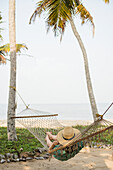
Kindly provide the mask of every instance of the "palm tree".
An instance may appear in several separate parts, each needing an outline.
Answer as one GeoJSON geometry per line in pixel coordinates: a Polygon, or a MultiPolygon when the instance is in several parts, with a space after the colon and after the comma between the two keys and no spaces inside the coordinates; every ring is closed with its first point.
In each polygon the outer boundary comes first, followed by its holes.
{"type": "MultiPolygon", "coordinates": [[[[10,51],[10,44],[5,44],[7,45],[0,46],[0,64],[6,64],[7,59],[9,61],[11,60],[5,57],[8,56],[8,55],[10,51]]],[[[20,55],[21,51],[21,49],[28,49],[26,45],[24,44],[16,44],[16,53],[20,55]]]]}
{"type": "Polygon", "coordinates": [[[98,112],[94,95],[91,81],[88,63],[87,55],[85,47],[80,36],[77,31],[76,27],[74,23],[73,18],[75,15],[80,14],[80,16],[82,20],[82,24],[84,24],[87,20],[88,22],[89,20],[93,27],[93,33],[94,31],[94,25],[92,16],[90,14],[79,0],[42,0],[37,3],[37,7],[33,14],[32,13],[29,24],[30,22],[30,25],[33,20],[34,22],[37,15],[40,16],[42,12],[47,12],[47,16],[46,21],[48,28],[47,27],[48,31],[51,26],[56,36],[59,32],[61,34],[61,38],[62,40],[62,36],[65,30],[66,24],[69,21],[71,25],[71,27],[76,38],[77,39],[83,55],[84,63],[86,78],[87,85],[90,102],[93,116],[94,120],[96,120],[96,114],[98,114],[98,112]]]}
{"type": "MultiPolygon", "coordinates": [[[[15,87],[16,89],[16,37],[15,20],[15,0],[9,0],[9,33],[10,49],[10,87],[15,87]]],[[[13,116],[15,116],[15,111],[16,107],[14,106],[16,106],[15,101],[16,93],[14,89],[13,88],[9,88],[9,97],[8,104],[7,121],[7,128],[8,140],[9,140],[13,141],[17,139],[15,127],[15,120],[10,118],[13,116]]]]}

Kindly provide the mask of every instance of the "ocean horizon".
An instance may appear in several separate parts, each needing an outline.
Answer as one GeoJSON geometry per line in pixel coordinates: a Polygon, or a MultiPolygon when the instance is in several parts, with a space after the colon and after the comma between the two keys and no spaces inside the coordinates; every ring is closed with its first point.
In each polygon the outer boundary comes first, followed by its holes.
{"type": "MultiPolygon", "coordinates": [[[[93,120],[92,112],[91,109],[90,104],[86,103],[81,103],[77,104],[32,104],[28,107],[30,108],[46,112],[53,114],[58,114],[58,119],[61,120],[93,120]]],[[[0,104],[0,120],[6,120],[7,118],[7,104],[0,104]]],[[[99,114],[103,114],[107,108],[108,108],[111,103],[101,103],[97,104],[98,109],[99,113],[99,114]]],[[[108,119],[113,119],[113,106],[111,106],[111,107],[107,112],[105,115],[105,118],[108,119]]],[[[26,108],[25,105],[21,104],[19,104],[17,108],[16,114],[17,113],[18,113],[26,108]]]]}

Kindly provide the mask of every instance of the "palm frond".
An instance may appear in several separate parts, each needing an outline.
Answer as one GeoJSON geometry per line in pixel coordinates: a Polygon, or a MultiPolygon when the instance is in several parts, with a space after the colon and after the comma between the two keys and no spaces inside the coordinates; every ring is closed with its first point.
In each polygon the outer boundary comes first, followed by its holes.
{"type": "Polygon", "coordinates": [[[56,36],[59,31],[61,35],[64,33],[65,29],[66,23],[69,19],[71,15],[71,11],[69,9],[66,5],[66,2],[62,0],[52,0],[48,5],[48,16],[46,21],[48,26],[48,28],[53,27],[53,28],[55,35],[56,36]]]}
{"type": "MultiPolygon", "coordinates": [[[[0,64],[2,64],[6,63],[6,60],[9,60],[5,58],[6,54],[7,56],[10,51],[10,44],[6,44],[2,46],[0,46],[0,64]]],[[[28,49],[26,45],[24,44],[16,44],[16,53],[21,53],[22,48],[23,50],[28,49]]]]}
{"type": "Polygon", "coordinates": [[[82,20],[82,24],[83,24],[88,21],[90,21],[91,25],[92,23],[93,29],[93,33],[94,35],[95,24],[94,26],[93,18],[87,9],[81,4],[77,6],[77,10],[76,13],[80,14],[80,16],[82,20]]]}
{"type": "Polygon", "coordinates": [[[19,53],[22,51],[20,50],[28,50],[27,46],[24,44],[16,44],[16,52],[19,53]]]}
{"type": "Polygon", "coordinates": [[[105,3],[109,3],[109,0],[104,0],[105,3]]]}
{"type": "Polygon", "coordinates": [[[91,15],[81,3],[79,0],[42,0],[37,3],[37,7],[33,14],[32,15],[30,19],[30,24],[31,22],[31,21],[35,21],[37,15],[39,16],[39,18],[43,11],[47,12],[46,19],[47,29],[47,33],[51,27],[52,28],[54,32],[55,36],[60,34],[62,39],[62,36],[65,30],[66,24],[70,19],[73,15],[80,14],[80,18],[82,19],[82,24],[86,23],[86,21],[90,21],[90,22],[93,26],[93,33],[95,27],[93,21],[93,17],[91,15]]]}
{"type": "MultiPolygon", "coordinates": [[[[6,54],[10,52],[10,44],[8,44],[10,43],[6,44],[0,47],[0,51],[2,51],[6,53],[6,54]]],[[[20,50],[22,49],[28,49],[26,45],[24,44],[16,44],[16,51],[17,53],[22,51],[20,50]]]]}
{"type": "Polygon", "coordinates": [[[36,10],[35,10],[30,18],[29,24],[31,24],[31,22],[34,22],[36,18],[37,14],[40,18],[41,13],[45,10],[48,4],[51,0],[42,0],[37,3],[37,7],[36,10]]]}
{"type": "Polygon", "coordinates": [[[0,64],[6,64],[6,58],[5,58],[3,53],[0,51],[0,64]]]}

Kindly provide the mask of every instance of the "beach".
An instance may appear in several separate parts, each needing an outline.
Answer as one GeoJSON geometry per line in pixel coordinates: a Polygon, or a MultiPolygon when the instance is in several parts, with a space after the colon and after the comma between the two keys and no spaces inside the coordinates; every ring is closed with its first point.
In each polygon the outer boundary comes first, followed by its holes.
{"type": "MultiPolygon", "coordinates": [[[[63,162],[60,161],[55,159],[56,158],[52,158],[50,162],[47,158],[47,160],[36,160],[34,159],[29,161],[23,162],[8,163],[0,164],[0,170],[15,170],[16,167],[16,170],[56,170],[90,170],[88,169],[101,170],[101,169],[105,170],[110,169],[108,170],[113,170],[113,148],[111,149],[105,148],[107,149],[101,148],[93,148],[85,147],[73,158],[67,161],[63,162]]],[[[82,125],[88,125],[92,123],[92,121],[78,120],[66,121],[68,120],[60,120],[60,123],[65,126],[82,125]]],[[[5,127],[6,127],[7,123],[5,120],[4,121],[0,121],[0,126],[5,127]]],[[[16,122],[16,127],[23,128],[23,127],[20,123],[16,122]]],[[[113,120],[111,120],[112,121],[113,123],[113,120]]]]}
{"type": "MultiPolygon", "coordinates": [[[[58,120],[59,123],[64,126],[69,126],[82,125],[89,125],[93,122],[90,120],[58,120]]],[[[0,126],[5,127],[7,126],[7,121],[5,120],[0,120],[0,126]]],[[[15,125],[16,127],[20,128],[24,128],[24,126],[17,121],[16,120],[15,125]]],[[[111,120],[112,121],[113,123],[113,120],[111,120]]]]}
{"type": "Polygon", "coordinates": [[[74,170],[109,170],[113,170],[113,150],[109,149],[97,149],[83,148],[75,157],[67,161],[63,162],[60,161],[55,159],[56,158],[52,158],[51,161],[47,160],[32,160],[25,162],[7,163],[1,164],[0,166],[0,170],[37,170],[74,170]]]}
{"type": "MultiPolygon", "coordinates": [[[[89,125],[94,121],[90,120],[58,120],[59,123],[64,126],[70,126],[83,125],[84,126],[85,125],[89,125]]],[[[7,121],[5,120],[0,120],[0,127],[6,127],[7,125],[7,121]]],[[[17,121],[16,120],[15,125],[16,127],[20,128],[24,128],[24,126],[17,121]]],[[[108,120],[113,123],[113,119],[108,120]]]]}

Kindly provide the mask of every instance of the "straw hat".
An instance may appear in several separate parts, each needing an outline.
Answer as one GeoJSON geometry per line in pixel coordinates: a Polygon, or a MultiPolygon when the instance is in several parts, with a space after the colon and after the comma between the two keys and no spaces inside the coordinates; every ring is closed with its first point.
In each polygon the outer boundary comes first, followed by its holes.
{"type": "Polygon", "coordinates": [[[57,136],[57,140],[58,140],[60,144],[65,144],[69,142],[75,138],[76,138],[77,135],[82,133],[77,129],[67,126],[68,127],[66,127],[62,130],[58,132],[57,136]]]}

